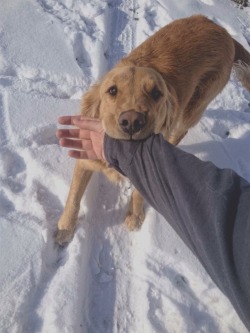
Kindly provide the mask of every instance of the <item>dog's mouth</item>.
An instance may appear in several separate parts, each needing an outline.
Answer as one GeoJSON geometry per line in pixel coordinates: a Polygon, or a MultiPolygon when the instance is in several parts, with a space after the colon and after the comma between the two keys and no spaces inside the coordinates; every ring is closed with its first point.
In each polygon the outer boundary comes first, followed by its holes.
{"type": "Polygon", "coordinates": [[[133,114],[129,114],[129,118],[125,113],[125,117],[118,117],[114,119],[107,118],[102,120],[103,127],[108,136],[118,140],[136,141],[140,140],[144,140],[155,132],[155,122],[149,119],[147,114],[143,117],[133,114]]]}
{"type": "Polygon", "coordinates": [[[147,130],[147,133],[136,133],[134,134],[130,133],[128,139],[130,141],[135,141],[144,140],[152,134],[152,131],[148,132],[147,130]]]}
{"type": "Polygon", "coordinates": [[[119,129],[118,139],[132,141],[137,141],[144,140],[153,134],[154,132],[153,126],[150,128],[148,128],[148,127],[136,132],[131,131],[126,133],[120,130],[119,129]]]}
{"type": "Polygon", "coordinates": [[[120,130],[121,129],[116,129],[116,131],[114,131],[104,126],[105,131],[107,134],[109,136],[115,139],[120,140],[133,141],[137,141],[144,140],[150,136],[154,133],[154,130],[152,129],[142,130],[139,132],[134,133],[132,132],[126,133],[120,130]]]}

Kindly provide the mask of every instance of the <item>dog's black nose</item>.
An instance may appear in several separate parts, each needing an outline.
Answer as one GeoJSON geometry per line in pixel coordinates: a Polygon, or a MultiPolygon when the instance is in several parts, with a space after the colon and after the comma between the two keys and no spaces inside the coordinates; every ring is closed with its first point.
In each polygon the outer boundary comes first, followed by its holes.
{"type": "Polygon", "coordinates": [[[129,134],[132,135],[135,133],[139,132],[146,124],[146,115],[143,113],[138,112],[130,110],[131,111],[128,111],[122,112],[120,116],[119,117],[119,124],[121,128],[124,132],[129,134]]]}

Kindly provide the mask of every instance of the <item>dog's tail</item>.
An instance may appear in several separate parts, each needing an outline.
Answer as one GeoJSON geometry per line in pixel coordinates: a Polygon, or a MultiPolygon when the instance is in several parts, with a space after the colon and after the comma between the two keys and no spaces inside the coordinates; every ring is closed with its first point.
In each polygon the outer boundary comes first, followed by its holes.
{"type": "Polygon", "coordinates": [[[239,43],[235,40],[234,39],[235,50],[234,67],[236,74],[238,78],[241,82],[244,87],[250,92],[250,53],[239,43]]]}

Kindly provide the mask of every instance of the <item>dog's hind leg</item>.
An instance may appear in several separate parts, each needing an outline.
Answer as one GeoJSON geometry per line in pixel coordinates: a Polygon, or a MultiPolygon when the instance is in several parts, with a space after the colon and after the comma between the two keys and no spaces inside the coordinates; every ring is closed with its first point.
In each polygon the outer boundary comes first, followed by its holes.
{"type": "Polygon", "coordinates": [[[70,241],[74,234],[77,219],[80,207],[80,202],[84,192],[91,177],[93,171],[86,170],[82,164],[82,160],[77,160],[75,166],[74,172],[71,184],[70,189],[66,203],[65,209],[58,222],[58,227],[56,235],[56,242],[61,245],[64,245],[70,241]]]}
{"type": "Polygon", "coordinates": [[[144,207],[144,200],[140,193],[135,189],[134,190],[130,199],[129,208],[125,219],[125,223],[129,230],[131,231],[140,229],[140,228],[143,223],[145,218],[144,207]]]}

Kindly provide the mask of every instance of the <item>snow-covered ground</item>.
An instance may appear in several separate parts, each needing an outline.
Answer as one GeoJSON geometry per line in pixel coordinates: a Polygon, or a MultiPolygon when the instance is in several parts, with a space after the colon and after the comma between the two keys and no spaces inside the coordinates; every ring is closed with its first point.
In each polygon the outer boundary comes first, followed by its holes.
{"type": "MultiPolygon", "coordinates": [[[[164,219],[151,208],[147,207],[146,221],[139,232],[129,233],[122,224],[130,191],[129,182],[121,186],[113,186],[101,175],[96,174],[92,179],[82,202],[78,229],[72,242],[63,249],[54,244],[53,235],[67,196],[74,163],[58,145],[55,135],[58,115],[78,114],[82,91],[113,66],[115,62],[160,28],[175,19],[197,13],[205,14],[223,26],[248,49],[250,38],[250,12],[247,8],[242,11],[227,0],[18,0],[2,0],[0,7],[0,333],[13,333],[45,332],[52,333],[107,333],[111,332],[136,333],[194,333],[198,332],[219,333],[243,333],[247,332],[231,305],[210,279],[199,263],[172,230],[164,219]]],[[[250,95],[240,86],[233,74],[225,89],[211,104],[198,125],[190,131],[180,144],[181,148],[205,160],[211,160],[218,166],[231,168],[250,181],[250,95]]]]}

